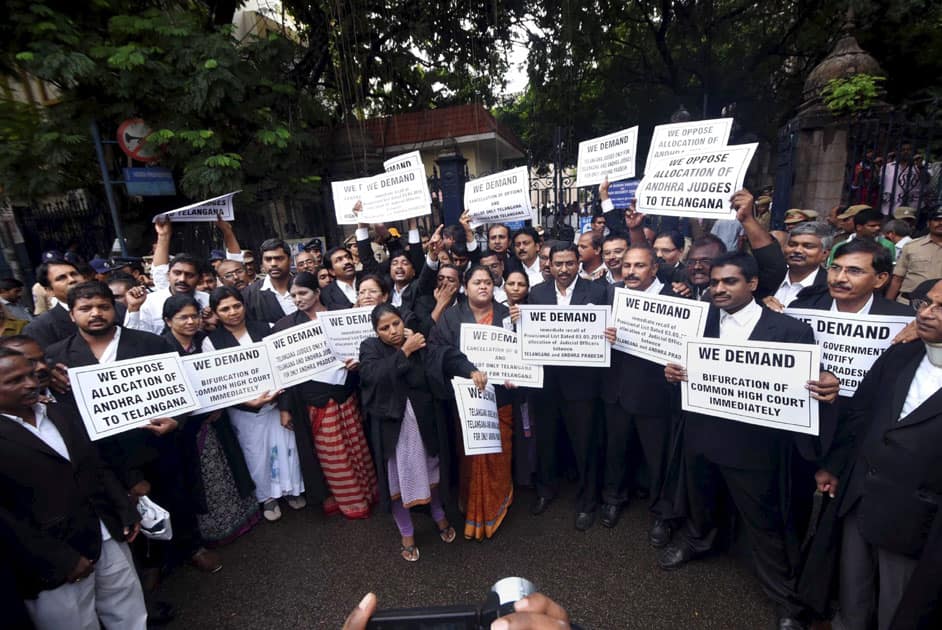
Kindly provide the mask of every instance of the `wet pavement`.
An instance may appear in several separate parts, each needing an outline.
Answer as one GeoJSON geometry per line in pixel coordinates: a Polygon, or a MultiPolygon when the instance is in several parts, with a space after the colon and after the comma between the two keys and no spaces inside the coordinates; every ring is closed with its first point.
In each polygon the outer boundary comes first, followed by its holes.
{"type": "Polygon", "coordinates": [[[572,502],[561,496],[542,516],[532,516],[528,510],[534,492],[522,490],[493,540],[471,543],[460,538],[448,546],[439,539],[433,521],[425,514],[413,513],[421,560],[409,564],[399,557],[399,536],[390,514],[378,513],[366,520],[348,521],[338,516],[326,517],[317,506],[294,512],[284,504],[282,520],[273,524],[263,522],[247,535],[219,550],[225,565],[220,573],[205,575],[188,566],[176,569],[158,590],[157,598],[174,603],[178,616],[167,628],[340,628],[345,616],[368,590],[377,593],[381,608],[482,602],[489,586],[502,577],[516,575],[528,578],[568,610],[573,620],[590,629],[695,629],[752,630],[776,627],[772,607],[766,602],[742,555],[714,555],[674,572],[661,571],[645,538],[650,519],[642,501],[633,501],[614,530],[597,524],[585,534],[574,530],[572,502]]]}

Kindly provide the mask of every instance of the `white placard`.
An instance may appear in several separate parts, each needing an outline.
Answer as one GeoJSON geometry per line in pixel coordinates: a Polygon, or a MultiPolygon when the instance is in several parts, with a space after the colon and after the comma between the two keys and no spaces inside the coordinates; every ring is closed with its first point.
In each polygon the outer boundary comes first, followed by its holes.
{"type": "Polygon", "coordinates": [[[530,189],[528,167],[522,166],[465,182],[464,207],[468,211],[472,229],[485,224],[507,222],[533,219],[533,213],[530,201],[530,189]]]}
{"type": "Polygon", "coordinates": [[[512,331],[493,326],[462,323],[460,335],[460,350],[479,370],[487,374],[489,382],[500,384],[509,381],[519,387],[543,388],[543,366],[523,362],[520,342],[517,334],[512,331]]]}
{"type": "Polygon", "coordinates": [[[184,206],[170,211],[158,214],[153,218],[153,222],[162,217],[166,217],[172,222],[215,222],[219,214],[224,221],[234,221],[233,196],[242,191],[240,190],[216,197],[184,206]]]}
{"type": "Polygon", "coordinates": [[[205,353],[182,356],[181,360],[185,373],[194,390],[199,406],[199,412],[208,412],[253,400],[265,392],[276,390],[268,355],[267,349],[263,343],[256,343],[249,345],[223,349],[205,353]]]}
{"type": "Polygon", "coordinates": [[[420,152],[418,150],[406,153],[388,159],[383,162],[384,171],[388,173],[400,170],[420,167],[424,168],[420,152]]]}
{"type": "Polygon", "coordinates": [[[730,343],[715,339],[688,340],[686,369],[688,380],[682,383],[682,409],[689,411],[765,427],[813,435],[819,434],[818,403],[805,386],[809,380],[818,380],[820,373],[820,352],[817,345],[747,341],[742,343],[730,343]]]}
{"type": "Polygon", "coordinates": [[[371,314],[374,307],[353,308],[334,311],[323,312],[318,315],[318,320],[321,324],[327,343],[336,359],[342,362],[347,359],[352,358],[359,361],[359,349],[363,340],[376,336],[371,320],[371,314]]]}
{"type": "Polygon", "coordinates": [[[339,367],[342,371],[342,366],[333,355],[324,336],[320,322],[315,320],[266,337],[263,342],[268,350],[271,366],[277,389],[288,387],[310,380],[325,380],[317,376],[330,372],[336,372],[339,367]]]}
{"type": "Polygon", "coordinates": [[[633,178],[635,173],[638,127],[634,126],[608,135],[580,142],[578,148],[577,177],[575,186],[579,187],[597,185],[607,177],[610,182],[633,178]]]}
{"type": "Polygon", "coordinates": [[[615,288],[612,312],[612,322],[616,330],[616,342],[611,346],[616,350],[663,365],[670,363],[684,365],[686,358],[686,340],[702,337],[710,303],[662,295],[656,295],[624,288],[615,288]]]}
{"type": "Polygon", "coordinates": [[[817,342],[821,349],[822,369],[832,372],[840,381],[840,396],[853,396],[862,380],[882,353],[891,346],[892,340],[914,317],[901,316],[863,315],[807,309],[786,309],[785,314],[807,322],[812,328],[817,342]]]}
{"type": "Polygon", "coordinates": [[[370,178],[358,178],[355,179],[331,182],[331,188],[336,220],[339,225],[355,225],[361,221],[354,212],[353,209],[356,203],[362,200],[362,191],[363,187],[370,178]]]}
{"type": "Polygon", "coordinates": [[[750,163],[757,147],[757,142],[701,152],[691,152],[655,160],[647,170],[636,192],[637,210],[642,213],[669,216],[680,216],[716,219],[735,219],[735,211],[730,206],[730,197],[742,187],[750,163]]]}
{"type": "Polygon", "coordinates": [[[500,433],[500,422],[497,409],[496,395],[493,385],[487,384],[484,390],[479,390],[472,380],[455,377],[452,381],[462,432],[465,456],[492,454],[498,454],[502,452],[500,433]]]}
{"type": "Polygon", "coordinates": [[[552,365],[576,367],[610,367],[610,346],[604,335],[611,310],[606,306],[588,305],[584,306],[536,305],[520,305],[521,318],[518,324],[523,361],[541,365],[552,365]]]}
{"type": "Polygon", "coordinates": [[[74,397],[90,439],[94,441],[149,424],[150,419],[171,417],[197,409],[198,404],[177,353],[167,353],[109,363],[69,368],[68,375],[74,397]]]}
{"type": "Polygon", "coordinates": [[[733,122],[733,118],[721,118],[708,120],[658,125],[654,128],[645,166],[645,173],[650,172],[653,162],[657,159],[694,151],[718,149],[727,145],[733,122]]]}

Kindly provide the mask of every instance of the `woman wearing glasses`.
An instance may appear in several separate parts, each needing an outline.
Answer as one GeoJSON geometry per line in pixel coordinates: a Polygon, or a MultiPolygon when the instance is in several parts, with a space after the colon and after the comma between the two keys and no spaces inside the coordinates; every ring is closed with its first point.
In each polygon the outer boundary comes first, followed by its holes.
{"type": "MultiPolygon", "coordinates": [[[[190,416],[180,429],[181,449],[183,457],[183,473],[203,541],[208,543],[223,544],[231,541],[245,533],[258,523],[261,514],[253,492],[253,483],[235,433],[227,415],[220,411],[190,416]]],[[[163,335],[182,356],[200,354],[205,334],[200,330],[201,308],[192,296],[179,294],[170,297],[164,303],[162,313],[166,327],[163,335]]]]}

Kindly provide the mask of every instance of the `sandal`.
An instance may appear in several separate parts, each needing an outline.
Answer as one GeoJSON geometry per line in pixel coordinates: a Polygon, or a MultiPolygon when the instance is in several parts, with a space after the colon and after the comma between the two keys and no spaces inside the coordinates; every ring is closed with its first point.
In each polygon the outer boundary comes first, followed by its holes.
{"type": "Polygon", "coordinates": [[[418,561],[420,556],[418,548],[414,545],[408,546],[401,545],[400,554],[402,558],[408,562],[414,562],[418,561]]]}
{"type": "Polygon", "coordinates": [[[439,530],[439,534],[442,541],[446,543],[452,543],[456,538],[456,532],[454,528],[450,525],[443,528],[439,530]]]}

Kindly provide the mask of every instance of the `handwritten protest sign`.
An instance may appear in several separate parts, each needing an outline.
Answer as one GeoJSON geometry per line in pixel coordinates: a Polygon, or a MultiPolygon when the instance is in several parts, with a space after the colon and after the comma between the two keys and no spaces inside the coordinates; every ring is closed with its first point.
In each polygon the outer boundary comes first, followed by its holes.
{"type": "Polygon", "coordinates": [[[804,386],[808,380],[818,380],[820,353],[817,345],[747,341],[740,344],[724,342],[718,339],[688,340],[686,369],[688,379],[682,385],[682,406],[684,410],[755,425],[813,435],[819,435],[818,403],[804,386]]]}
{"type": "Polygon", "coordinates": [[[610,310],[607,306],[558,306],[520,305],[519,335],[521,340],[522,360],[539,365],[580,366],[587,367],[610,367],[610,345],[604,336],[610,310]]]}
{"type": "Polygon", "coordinates": [[[363,187],[370,178],[359,178],[355,179],[331,182],[331,188],[335,214],[338,225],[355,225],[361,221],[353,211],[354,205],[362,199],[362,191],[363,187]]]}
{"type": "Polygon", "coordinates": [[[638,127],[633,127],[604,136],[580,142],[578,148],[577,176],[576,187],[597,185],[607,177],[610,181],[628,179],[635,176],[635,167],[638,127]]]}
{"type": "Polygon", "coordinates": [[[193,386],[200,412],[207,412],[252,400],[267,391],[272,391],[276,389],[266,347],[260,343],[180,357],[186,377],[193,386]]]}
{"type": "Polygon", "coordinates": [[[371,317],[372,307],[362,307],[322,313],[317,317],[320,323],[328,345],[335,358],[341,361],[351,358],[358,360],[360,344],[365,339],[377,336],[372,326],[371,317]]]}
{"type": "Polygon", "coordinates": [[[709,151],[684,153],[680,155],[656,159],[647,171],[636,192],[638,212],[647,214],[722,219],[735,219],[735,211],[730,208],[730,196],[741,188],[749,165],[757,147],[757,143],[742,144],[709,151]]]}
{"type": "Polygon", "coordinates": [[[452,378],[452,383],[461,425],[464,450],[466,456],[501,453],[500,424],[497,408],[496,395],[492,384],[488,384],[484,390],[479,390],[471,379],[452,378]]]}
{"type": "Polygon", "coordinates": [[[209,199],[191,204],[166,212],[158,214],[153,218],[153,222],[164,216],[172,222],[199,222],[216,221],[219,214],[224,221],[234,221],[233,196],[242,191],[240,190],[209,199]]]}
{"type": "Polygon", "coordinates": [[[268,351],[277,390],[311,380],[323,380],[316,378],[321,374],[343,368],[333,355],[328,345],[319,321],[312,321],[266,337],[263,342],[268,351]]]}
{"type": "Polygon", "coordinates": [[[616,350],[664,365],[671,363],[684,364],[687,340],[702,337],[709,308],[709,303],[667,296],[648,294],[641,291],[615,287],[612,313],[613,325],[616,329],[616,342],[611,346],[616,350]]]}
{"type": "Polygon", "coordinates": [[[102,364],[69,368],[68,374],[75,400],[90,439],[94,441],[148,424],[151,419],[170,417],[195,410],[198,405],[191,386],[186,377],[178,353],[168,353],[102,364]]]}
{"type": "Polygon", "coordinates": [[[695,151],[718,149],[726,146],[728,141],[733,122],[733,118],[723,118],[707,120],[659,125],[654,128],[645,168],[645,174],[650,173],[653,163],[657,159],[695,151]]]}
{"type": "Polygon", "coordinates": [[[479,370],[487,374],[489,382],[500,384],[508,381],[520,387],[543,388],[543,370],[541,366],[523,362],[522,351],[518,336],[515,332],[491,326],[463,323],[461,327],[460,340],[460,350],[479,370]]]}
{"type": "Polygon", "coordinates": [[[464,207],[468,210],[472,228],[489,223],[500,223],[518,220],[529,220],[533,218],[530,196],[528,168],[523,166],[472,180],[465,183],[464,207]]]}
{"type": "Polygon", "coordinates": [[[899,316],[862,315],[807,309],[786,309],[786,314],[806,322],[812,327],[817,342],[821,349],[822,369],[832,372],[840,381],[840,396],[853,396],[862,380],[882,353],[891,346],[892,339],[912,321],[913,317],[899,316]]]}

